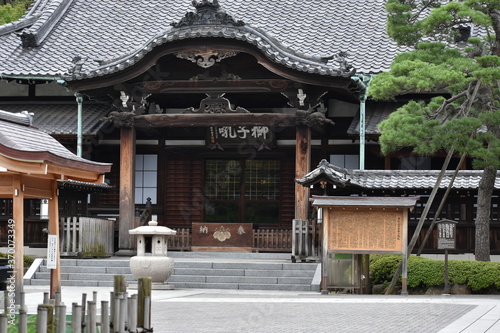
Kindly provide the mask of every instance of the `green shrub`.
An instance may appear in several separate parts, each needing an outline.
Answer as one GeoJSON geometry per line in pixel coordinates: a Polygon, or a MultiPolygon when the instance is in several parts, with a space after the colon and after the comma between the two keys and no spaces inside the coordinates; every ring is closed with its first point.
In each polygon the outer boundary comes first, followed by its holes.
{"type": "MultiPolygon", "coordinates": [[[[24,256],[23,259],[24,264],[24,268],[29,268],[34,261],[34,258],[28,256],[24,256]]],[[[9,258],[8,254],[0,252],[0,258],[9,258]]],[[[12,256],[11,257],[12,259],[12,256]]]]}
{"type": "MultiPolygon", "coordinates": [[[[500,263],[496,262],[484,262],[472,261],[450,260],[448,266],[448,275],[450,285],[457,284],[464,284],[470,287],[473,292],[484,292],[493,289],[500,289],[500,263]]],[[[440,286],[444,285],[444,260],[434,260],[422,257],[410,256],[408,262],[408,269],[407,284],[409,288],[427,288],[433,286],[440,286]]],[[[402,255],[372,255],[370,258],[370,279],[372,284],[386,284],[391,281],[396,270],[401,260],[402,255]]],[[[399,278],[397,283],[401,283],[401,278],[399,278]]]]}

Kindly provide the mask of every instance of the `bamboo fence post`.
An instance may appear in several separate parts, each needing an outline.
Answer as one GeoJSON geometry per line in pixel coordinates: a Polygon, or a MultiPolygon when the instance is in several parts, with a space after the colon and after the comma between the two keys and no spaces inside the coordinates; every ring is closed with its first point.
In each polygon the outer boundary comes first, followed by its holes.
{"type": "Polygon", "coordinates": [[[96,303],[92,301],[88,301],[87,320],[87,328],[86,332],[89,333],[96,333],[96,303]]]}
{"type": "Polygon", "coordinates": [[[76,303],[72,303],[72,313],[71,332],[74,333],[81,333],[82,331],[81,306],[76,303]]]}
{"type": "Polygon", "coordinates": [[[49,293],[50,292],[44,292],[43,303],[44,304],[50,304],[49,293]]]}
{"type": "Polygon", "coordinates": [[[125,293],[126,291],[127,286],[126,284],[125,275],[114,275],[114,290],[115,294],[120,293],[120,292],[125,293]]]}
{"type": "Polygon", "coordinates": [[[151,301],[150,296],[145,296],[144,299],[144,323],[143,327],[145,331],[149,331],[151,328],[151,317],[150,319],[151,311],[150,313],[151,301]]]}
{"type": "Polygon", "coordinates": [[[127,293],[120,293],[120,299],[119,308],[120,316],[119,314],[120,319],[119,324],[119,332],[121,333],[125,332],[127,315],[127,293]]]}
{"type": "Polygon", "coordinates": [[[48,319],[48,314],[50,305],[45,304],[43,305],[39,305],[37,309],[37,313],[36,332],[39,333],[47,333],[48,319]]]}
{"type": "Polygon", "coordinates": [[[120,313],[120,296],[118,293],[114,293],[114,297],[113,302],[114,303],[113,310],[113,333],[119,333],[120,313]]]}
{"type": "Polygon", "coordinates": [[[8,317],[6,313],[2,313],[1,315],[0,313],[0,333],[7,333],[8,319],[8,317]]]}
{"type": "Polygon", "coordinates": [[[4,313],[7,314],[9,305],[10,305],[9,293],[6,289],[4,292],[4,313]]]}
{"type": "Polygon", "coordinates": [[[56,332],[59,333],[66,333],[66,306],[64,305],[56,305],[55,310],[56,308],[56,332]]]}
{"type": "Polygon", "coordinates": [[[85,293],[82,294],[81,313],[81,321],[82,331],[84,331],[86,327],[86,312],[87,312],[86,308],[86,304],[87,294],[85,293]]]}
{"type": "Polygon", "coordinates": [[[145,297],[151,297],[151,277],[143,277],[138,279],[138,302],[137,321],[139,325],[143,324],[147,321],[150,322],[150,309],[145,308],[145,297]]]}
{"type": "Polygon", "coordinates": [[[101,313],[100,332],[103,333],[109,333],[110,331],[110,316],[109,305],[109,301],[103,301],[105,300],[101,301],[101,313]]]}
{"type": "Polygon", "coordinates": [[[137,328],[137,295],[135,294],[128,298],[128,328],[130,332],[135,332],[137,328]]]}
{"type": "Polygon", "coordinates": [[[27,323],[27,314],[25,310],[24,309],[20,309],[19,312],[19,317],[18,332],[21,333],[26,333],[28,332],[27,323]]]}
{"type": "Polygon", "coordinates": [[[110,302],[109,319],[110,331],[113,326],[114,320],[114,304],[115,306],[114,297],[114,293],[112,290],[110,293],[110,302]]]}

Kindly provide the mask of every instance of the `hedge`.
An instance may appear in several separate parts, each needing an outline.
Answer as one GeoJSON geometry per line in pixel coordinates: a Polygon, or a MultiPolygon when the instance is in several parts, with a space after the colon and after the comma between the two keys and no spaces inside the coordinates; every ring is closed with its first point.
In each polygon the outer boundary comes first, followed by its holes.
{"type": "MultiPolygon", "coordinates": [[[[449,260],[448,267],[449,285],[460,284],[469,286],[473,292],[485,292],[493,289],[500,290],[500,262],[487,262],[456,260],[449,260]]],[[[408,270],[407,283],[409,288],[427,288],[433,286],[444,286],[444,260],[434,260],[422,257],[410,256],[408,262],[408,270]]],[[[401,260],[402,255],[372,255],[370,258],[370,280],[373,285],[378,284],[388,284],[391,280],[401,260]]],[[[401,284],[401,278],[397,281],[401,284]]]]}
{"type": "MultiPolygon", "coordinates": [[[[30,267],[34,260],[33,258],[28,256],[24,256],[23,259],[23,265],[25,269],[30,267]]],[[[9,258],[8,254],[0,252],[0,258],[9,258]]],[[[12,254],[10,258],[11,260],[12,258],[12,254]]]]}

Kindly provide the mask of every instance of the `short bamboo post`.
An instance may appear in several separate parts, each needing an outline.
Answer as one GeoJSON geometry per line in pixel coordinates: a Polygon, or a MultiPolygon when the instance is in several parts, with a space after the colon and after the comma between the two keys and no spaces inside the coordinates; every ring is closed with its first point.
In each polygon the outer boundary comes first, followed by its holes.
{"type": "Polygon", "coordinates": [[[82,331],[81,306],[76,303],[72,303],[72,313],[71,332],[74,333],[81,333],[82,331]]]}
{"type": "Polygon", "coordinates": [[[100,332],[103,333],[109,333],[110,331],[110,318],[109,313],[110,315],[109,306],[109,302],[107,301],[101,301],[101,313],[100,332]]]}
{"type": "Polygon", "coordinates": [[[137,295],[135,294],[128,298],[128,328],[129,332],[135,332],[137,327],[137,295]]]}
{"type": "Polygon", "coordinates": [[[8,308],[10,304],[9,292],[6,289],[4,292],[4,313],[7,313],[8,312],[8,308]]]}
{"type": "Polygon", "coordinates": [[[8,321],[8,317],[6,313],[2,313],[1,315],[0,313],[0,333],[7,333],[8,321]]]}
{"type": "Polygon", "coordinates": [[[119,333],[120,313],[120,298],[121,292],[120,294],[116,293],[114,293],[113,304],[114,302],[113,311],[113,324],[112,328],[113,328],[112,332],[115,333],[119,333]]]}
{"type": "Polygon", "coordinates": [[[127,315],[127,293],[120,293],[120,298],[119,313],[120,311],[119,332],[121,333],[125,332],[127,315]]]}
{"type": "Polygon", "coordinates": [[[88,301],[88,307],[87,314],[88,312],[87,319],[87,324],[86,328],[87,328],[86,332],[89,333],[96,333],[96,303],[92,301],[88,301]]]}
{"type": "Polygon", "coordinates": [[[59,333],[66,333],[66,306],[64,305],[56,305],[56,332],[59,333]]]}
{"type": "Polygon", "coordinates": [[[37,307],[39,308],[44,308],[47,310],[46,313],[46,328],[47,332],[52,332],[56,331],[54,329],[55,326],[54,321],[54,305],[52,304],[42,304],[37,307]]]}
{"type": "Polygon", "coordinates": [[[61,304],[61,294],[60,290],[59,290],[55,292],[55,305],[58,306],[61,304]]]}
{"type": "Polygon", "coordinates": [[[151,317],[150,319],[151,312],[150,314],[151,306],[151,300],[150,296],[146,296],[145,298],[144,296],[144,323],[143,327],[145,331],[149,331],[151,328],[151,317]]]}
{"type": "Polygon", "coordinates": [[[151,277],[143,277],[138,279],[138,304],[137,321],[139,325],[145,323],[147,319],[150,323],[150,309],[147,309],[147,313],[146,315],[145,302],[145,297],[151,297],[151,277]]]}
{"type": "Polygon", "coordinates": [[[82,331],[84,331],[86,326],[86,306],[87,300],[86,302],[87,296],[86,292],[82,294],[81,313],[81,321],[82,331]]]}
{"type": "Polygon", "coordinates": [[[25,292],[23,291],[21,291],[20,294],[20,308],[18,309],[22,310],[26,310],[25,296],[25,292]]]}
{"type": "Polygon", "coordinates": [[[119,293],[120,292],[125,293],[127,288],[126,284],[125,275],[115,275],[114,278],[114,290],[115,294],[119,293]]]}
{"type": "Polygon", "coordinates": [[[37,309],[37,313],[36,332],[39,333],[47,333],[48,317],[49,307],[50,306],[45,304],[43,305],[39,305],[37,309]]]}
{"type": "Polygon", "coordinates": [[[25,310],[24,309],[20,309],[19,311],[19,315],[18,332],[21,333],[26,333],[28,332],[27,321],[27,314],[25,310]]]}
{"type": "Polygon", "coordinates": [[[50,304],[49,293],[50,292],[44,292],[43,303],[44,304],[50,304]]]}

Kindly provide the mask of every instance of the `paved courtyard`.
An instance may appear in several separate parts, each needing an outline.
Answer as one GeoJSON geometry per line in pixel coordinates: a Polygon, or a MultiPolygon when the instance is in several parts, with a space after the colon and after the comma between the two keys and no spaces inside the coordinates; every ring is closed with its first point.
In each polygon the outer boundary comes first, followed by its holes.
{"type": "MultiPolygon", "coordinates": [[[[453,296],[406,296],[344,295],[334,294],[324,295],[314,292],[215,290],[206,289],[177,289],[173,290],[153,290],[152,321],[154,332],[197,333],[252,332],[288,332],[357,332],[384,333],[388,332],[429,333],[485,333],[500,332],[500,295],[492,296],[485,295],[453,296]]],[[[74,302],[81,304],[82,293],[87,293],[87,300],[92,299],[95,290],[99,306],[101,300],[109,300],[111,288],[71,287],[63,287],[62,300],[67,306],[74,302]]],[[[43,292],[48,292],[48,287],[40,286],[25,286],[26,300],[29,313],[35,313],[38,304],[43,300],[43,292]]],[[[129,289],[129,294],[137,293],[134,289],[129,289]]]]}

